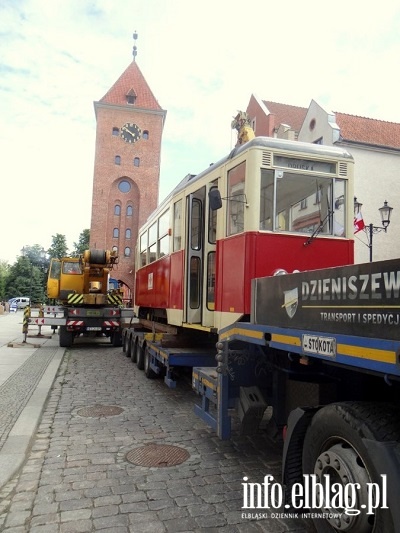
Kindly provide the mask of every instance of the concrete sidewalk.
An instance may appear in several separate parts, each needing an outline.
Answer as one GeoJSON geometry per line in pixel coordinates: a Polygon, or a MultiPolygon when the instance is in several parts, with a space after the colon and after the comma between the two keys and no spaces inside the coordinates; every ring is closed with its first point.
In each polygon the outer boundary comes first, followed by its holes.
{"type": "Polygon", "coordinates": [[[7,313],[0,316],[0,488],[20,469],[30,448],[30,444],[41,418],[45,403],[65,351],[65,349],[58,346],[58,334],[51,335],[53,331],[48,327],[42,327],[42,336],[38,336],[40,330],[35,326],[30,326],[26,340],[22,331],[24,314],[21,309],[16,313],[7,313]]]}

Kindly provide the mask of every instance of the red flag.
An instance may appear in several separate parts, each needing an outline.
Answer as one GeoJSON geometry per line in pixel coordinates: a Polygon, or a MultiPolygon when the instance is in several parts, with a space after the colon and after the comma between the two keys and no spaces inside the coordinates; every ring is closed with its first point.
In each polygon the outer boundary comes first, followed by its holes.
{"type": "Polygon", "coordinates": [[[359,212],[354,219],[354,233],[356,233],[364,229],[365,228],[365,224],[361,212],[359,212]]]}

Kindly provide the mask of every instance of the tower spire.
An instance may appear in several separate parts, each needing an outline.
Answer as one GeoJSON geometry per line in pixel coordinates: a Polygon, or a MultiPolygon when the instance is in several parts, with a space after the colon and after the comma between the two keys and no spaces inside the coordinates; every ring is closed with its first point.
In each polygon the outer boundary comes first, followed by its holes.
{"type": "Polygon", "coordinates": [[[133,53],[133,61],[137,60],[136,59],[137,53],[137,48],[136,44],[135,44],[138,37],[136,30],[135,31],[133,34],[134,43],[133,50],[132,55],[133,53]]]}

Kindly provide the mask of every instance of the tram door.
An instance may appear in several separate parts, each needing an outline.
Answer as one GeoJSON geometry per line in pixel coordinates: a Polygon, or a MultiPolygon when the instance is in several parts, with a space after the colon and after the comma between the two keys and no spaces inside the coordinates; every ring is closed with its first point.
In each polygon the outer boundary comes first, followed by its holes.
{"type": "Polygon", "coordinates": [[[201,324],[202,320],[203,281],[204,257],[204,244],[205,210],[206,187],[203,187],[187,196],[188,230],[188,242],[186,262],[187,281],[186,292],[186,317],[188,323],[195,324],[201,324]]]}

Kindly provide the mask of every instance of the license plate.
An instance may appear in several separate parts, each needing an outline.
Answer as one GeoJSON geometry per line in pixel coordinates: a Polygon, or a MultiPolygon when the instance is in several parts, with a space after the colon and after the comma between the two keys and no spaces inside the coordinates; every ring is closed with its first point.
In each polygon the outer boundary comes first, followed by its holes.
{"type": "Polygon", "coordinates": [[[86,330],[89,331],[100,331],[103,329],[100,327],[87,327],[86,330]]]}
{"type": "Polygon", "coordinates": [[[302,348],[304,352],[309,353],[331,357],[336,357],[336,340],[335,338],[320,336],[304,334],[302,337],[302,348]]]}

